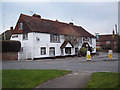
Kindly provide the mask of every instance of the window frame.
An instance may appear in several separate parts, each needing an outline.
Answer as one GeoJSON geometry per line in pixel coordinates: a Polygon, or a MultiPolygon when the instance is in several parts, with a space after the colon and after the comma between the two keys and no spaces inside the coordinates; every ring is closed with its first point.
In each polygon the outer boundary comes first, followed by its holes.
{"type": "Polygon", "coordinates": [[[28,33],[24,33],[23,36],[23,40],[28,40],[28,33]]]}
{"type": "Polygon", "coordinates": [[[50,34],[50,42],[56,43],[60,43],[60,35],[56,34],[50,34]]]}
{"type": "Polygon", "coordinates": [[[40,48],[41,52],[40,50],[41,54],[42,55],[46,55],[46,47],[42,47],[40,48]],[[43,48],[43,52],[42,50],[43,48]]]}
{"type": "Polygon", "coordinates": [[[65,53],[67,54],[71,54],[71,47],[65,47],[65,53]],[[70,48],[70,52],[68,51],[70,48]]]}
{"type": "Polygon", "coordinates": [[[21,47],[19,52],[23,52],[24,48],[25,47],[21,47]]]}
{"type": "Polygon", "coordinates": [[[55,55],[55,47],[49,47],[49,55],[51,55],[52,49],[54,51],[53,54],[54,57],[55,55]]]}
{"type": "Polygon", "coordinates": [[[18,25],[18,30],[22,30],[23,28],[23,22],[20,22],[18,25]]]}

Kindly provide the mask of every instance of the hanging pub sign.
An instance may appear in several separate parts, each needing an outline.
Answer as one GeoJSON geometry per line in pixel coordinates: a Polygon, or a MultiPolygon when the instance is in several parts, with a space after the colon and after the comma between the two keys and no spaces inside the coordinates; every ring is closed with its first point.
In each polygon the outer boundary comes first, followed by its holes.
{"type": "Polygon", "coordinates": [[[18,38],[18,35],[13,35],[12,38],[18,38]]]}
{"type": "Polygon", "coordinates": [[[88,43],[89,39],[88,37],[87,37],[83,37],[83,41],[87,41],[88,43]]]}

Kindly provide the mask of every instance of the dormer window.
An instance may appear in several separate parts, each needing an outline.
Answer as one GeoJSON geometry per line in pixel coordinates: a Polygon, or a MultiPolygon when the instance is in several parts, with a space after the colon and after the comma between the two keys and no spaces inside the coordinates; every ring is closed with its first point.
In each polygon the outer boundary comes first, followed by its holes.
{"type": "Polygon", "coordinates": [[[23,28],[23,23],[22,22],[18,24],[18,30],[22,30],[23,28]]]}
{"type": "Polygon", "coordinates": [[[57,43],[61,42],[60,41],[60,36],[56,34],[50,34],[50,42],[57,43]]]}

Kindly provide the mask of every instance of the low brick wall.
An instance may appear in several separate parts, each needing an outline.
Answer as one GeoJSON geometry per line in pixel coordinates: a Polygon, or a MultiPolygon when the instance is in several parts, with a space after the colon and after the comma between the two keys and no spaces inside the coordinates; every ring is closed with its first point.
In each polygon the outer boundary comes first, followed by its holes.
{"type": "Polygon", "coordinates": [[[18,52],[2,52],[1,54],[0,52],[0,56],[2,56],[2,60],[18,60],[18,52]]]}

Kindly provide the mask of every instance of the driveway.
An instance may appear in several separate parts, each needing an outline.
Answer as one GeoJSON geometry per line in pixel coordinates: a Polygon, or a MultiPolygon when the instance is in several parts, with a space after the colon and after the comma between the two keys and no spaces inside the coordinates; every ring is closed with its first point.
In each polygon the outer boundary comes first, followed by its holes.
{"type": "Polygon", "coordinates": [[[73,72],[71,73],[66,75],[52,80],[50,80],[46,82],[45,82],[42,84],[36,87],[39,88],[84,88],[87,84],[90,78],[91,73],[89,72],[73,72]]]}

